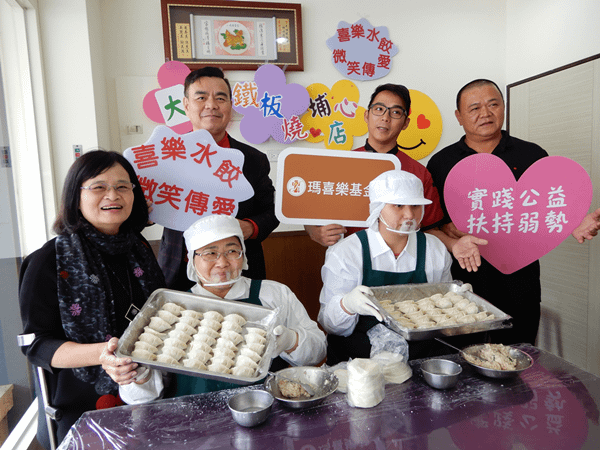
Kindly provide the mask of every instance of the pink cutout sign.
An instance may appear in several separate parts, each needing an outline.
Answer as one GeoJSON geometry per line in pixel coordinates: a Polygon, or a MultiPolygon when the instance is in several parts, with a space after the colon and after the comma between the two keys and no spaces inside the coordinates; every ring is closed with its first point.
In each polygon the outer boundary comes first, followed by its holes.
{"type": "Polygon", "coordinates": [[[593,193],[591,180],[585,169],[573,160],[560,156],[549,156],[537,161],[516,181],[509,167],[497,156],[489,154],[480,154],[467,157],[453,167],[448,175],[444,188],[446,206],[451,219],[459,230],[488,240],[488,245],[480,246],[481,255],[502,273],[511,274],[545,255],[564,241],[579,224],[589,209],[593,193]]]}

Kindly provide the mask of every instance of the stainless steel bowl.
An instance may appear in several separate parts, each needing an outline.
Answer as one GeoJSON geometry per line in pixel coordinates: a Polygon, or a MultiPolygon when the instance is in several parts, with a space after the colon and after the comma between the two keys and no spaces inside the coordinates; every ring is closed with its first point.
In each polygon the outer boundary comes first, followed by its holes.
{"type": "Polygon", "coordinates": [[[510,378],[518,376],[519,374],[533,365],[533,359],[526,353],[512,346],[509,351],[509,355],[517,361],[516,370],[505,370],[493,369],[480,366],[469,361],[464,357],[464,353],[475,356],[485,344],[479,344],[477,345],[470,346],[462,350],[461,355],[462,359],[468,364],[474,368],[474,370],[483,375],[492,378],[510,378]]]}
{"type": "Polygon", "coordinates": [[[430,359],[423,362],[421,366],[421,370],[426,381],[429,385],[437,389],[447,389],[455,386],[462,371],[462,367],[458,364],[452,361],[443,359],[430,359]]]}
{"type": "Polygon", "coordinates": [[[228,405],[234,419],[239,425],[246,427],[251,427],[256,426],[264,422],[269,416],[274,400],[273,396],[268,392],[261,390],[250,390],[233,396],[228,400],[228,405]]]}
{"type": "Polygon", "coordinates": [[[301,409],[310,407],[322,403],[324,399],[335,391],[338,385],[338,379],[334,374],[324,369],[316,367],[299,366],[283,369],[273,375],[269,375],[265,382],[265,388],[270,393],[280,402],[285,406],[294,409],[301,409]],[[282,374],[285,378],[307,384],[314,390],[315,395],[309,398],[291,399],[283,396],[280,391],[277,381],[277,374],[282,374]]]}

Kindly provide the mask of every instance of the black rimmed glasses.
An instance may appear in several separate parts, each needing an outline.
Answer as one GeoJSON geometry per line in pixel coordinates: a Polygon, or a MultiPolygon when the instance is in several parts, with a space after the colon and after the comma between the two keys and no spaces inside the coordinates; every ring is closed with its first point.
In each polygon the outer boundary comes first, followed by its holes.
{"type": "Polygon", "coordinates": [[[230,249],[223,252],[219,252],[208,250],[200,253],[194,252],[194,256],[199,256],[205,261],[210,262],[214,262],[218,260],[222,255],[228,260],[237,260],[241,258],[244,252],[240,249],[230,249]]]}
{"type": "Polygon", "coordinates": [[[112,188],[117,192],[122,194],[132,192],[136,184],[129,182],[122,182],[115,185],[111,185],[107,183],[103,182],[97,182],[87,186],[81,186],[81,188],[97,194],[103,194],[107,192],[112,188]]]}
{"type": "Polygon", "coordinates": [[[376,103],[371,105],[370,109],[372,113],[376,116],[382,116],[388,111],[391,118],[394,119],[400,119],[407,114],[403,108],[398,106],[388,107],[380,103],[376,103]]]}

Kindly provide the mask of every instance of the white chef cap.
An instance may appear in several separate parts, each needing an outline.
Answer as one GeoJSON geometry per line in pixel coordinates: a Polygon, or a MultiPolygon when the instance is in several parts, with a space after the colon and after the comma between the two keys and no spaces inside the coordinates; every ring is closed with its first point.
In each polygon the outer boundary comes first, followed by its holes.
{"type": "Polygon", "coordinates": [[[404,205],[425,205],[433,203],[424,197],[424,191],[422,182],[418,177],[411,173],[400,170],[390,170],[379,175],[369,183],[370,214],[366,225],[376,231],[379,216],[385,204],[404,205]]]}
{"type": "Polygon", "coordinates": [[[243,251],[243,270],[247,270],[248,266],[243,235],[241,228],[237,219],[226,215],[210,215],[202,218],[193,223],[184,233],[185,242],[188,254],[187,275],[191,281],[198,282],[197,275],[194,266],[194,253],[196,250],[219,240],[234,236],[238,237],[243,251]]]}

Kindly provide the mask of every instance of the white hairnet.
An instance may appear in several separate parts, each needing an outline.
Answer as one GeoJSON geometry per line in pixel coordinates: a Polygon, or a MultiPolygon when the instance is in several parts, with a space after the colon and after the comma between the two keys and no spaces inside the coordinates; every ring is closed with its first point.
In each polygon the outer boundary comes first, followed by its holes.
{"type": "Polygon", "coordinates": [[[241,228],[237,219],[226,215],[210,215],[202,218],[198,220],[187,229],[183,234],[188,254],[187,275],[190,280],[194,282],[198,282],[197,275],[194,266],[194,252],[199,249],[219,240],[234,236],[238,237],[243,251],[243,270],[247,270],[248,266],[243,235],[241,228]]]}
{"type": "Polygon", "coordinates": [[[422,182],[418,177],[411,173],[400,170],[390,170],[379,175],[369,183],[370,214],[367,220],[367,226],[377,232],[377,225],[379,216],[385,204],[404,205],[425,205],[433,203],[424,197],[424,190],[422,182]]]}

